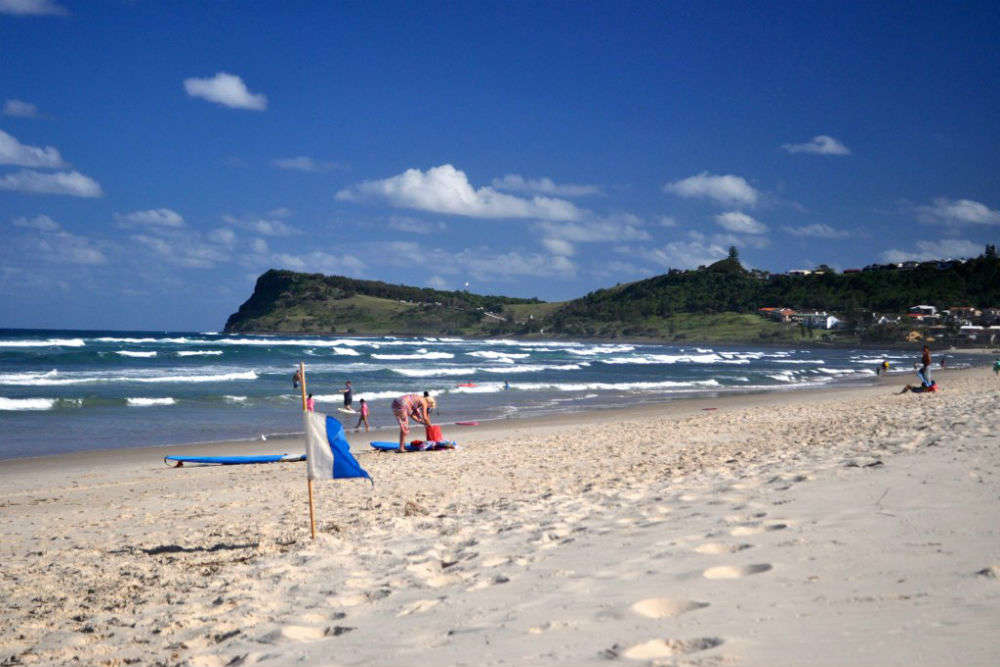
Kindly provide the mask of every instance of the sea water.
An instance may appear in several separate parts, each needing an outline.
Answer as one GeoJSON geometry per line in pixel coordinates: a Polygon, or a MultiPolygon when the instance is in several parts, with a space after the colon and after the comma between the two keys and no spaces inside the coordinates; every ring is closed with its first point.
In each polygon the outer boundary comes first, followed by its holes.
{"type": "MultiPolygon", "coordinates": [[[[658,402],[692,396],[754,391],[805,389],[841,382],[871,382],[877,365],[887,359],[897,372],[911,372],[919,351],[774,348],[755,346],[692,346],[499,339],[286,336],[179,332],[0,330],[0,459],[85,450],[241,439],[301,432],[301,397],[290,381],[300,361],[305,363],[309,391],[315,395],[318,410],[335,415],[350,429],[358,418],[340,413],[344,381],[352,381],[355,403],[366,397],[374,426],[393,425],[390,402],[401,394],[431,392],[439,402],[438,422],[493,419],[658,402]]],[[[976,358],[949,354],[950,366],[969,365],[976,358]]]]}

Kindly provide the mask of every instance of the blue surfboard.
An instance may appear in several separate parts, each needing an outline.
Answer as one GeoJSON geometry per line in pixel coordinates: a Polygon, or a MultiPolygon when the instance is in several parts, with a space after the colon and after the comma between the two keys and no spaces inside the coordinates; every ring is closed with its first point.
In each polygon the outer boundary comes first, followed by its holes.
{"type": "Polygon", "coordinates": [[[292,455],[285,454],[239,456],[170,456],[164,457],[164,462],[175,467],[180,467],[185,463],[194,463],[224,465],[257,464],[262,463],[289,462],[302,461],[306,459],[306,455],[292,455]]]}
{"type": "MultiPolygon", "coordinates": [[[[457,447],[455,441],[441,441],[434,443],[423,443],[419,445],[407,444],[405,447],[406,451],[430,451],[444,449],[453,449],[457,447]]],[[[381,451],[398,451],[399,446],[398,442],[380,441],[372,441],[370,444],[372,448],[381,451]]]]}

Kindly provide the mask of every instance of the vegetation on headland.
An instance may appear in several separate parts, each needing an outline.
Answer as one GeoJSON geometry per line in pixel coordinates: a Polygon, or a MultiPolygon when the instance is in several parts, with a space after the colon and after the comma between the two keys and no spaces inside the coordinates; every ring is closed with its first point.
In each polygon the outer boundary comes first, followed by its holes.
{"type": "Polygon", "coordinates": [[[866,267],[865,271],[841,272],[824,271],[809,275],[774,275],[742,267],[734,248],[729,257],[711,265],[688,271],[673,270],[652,278],[598,290],[576,300],[558,303],[388,284],[383,282],[273,270],[261,275],[251,298],[227,321],[225,331],[372,335],[551,336],[646,339],[674,342],[808,342],[842,344],[902,342],[913,339],[911,322],[876,323],[878,314],[902,313],[915,305],[1000,307],[1000,263],[994,246],[988,246],[983,256],[963,261],[942,261],[866,267]],[[769,320],[757,314],[765,306],[781,306],[836,313],[843,326],[827,332],[769,320]]]}

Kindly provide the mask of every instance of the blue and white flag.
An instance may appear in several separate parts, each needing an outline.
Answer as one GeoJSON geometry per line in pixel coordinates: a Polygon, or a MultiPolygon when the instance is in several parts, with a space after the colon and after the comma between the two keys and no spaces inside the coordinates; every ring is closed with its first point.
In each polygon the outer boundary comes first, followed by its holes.
{"type": "Polygon", "coordinates": [[[304,412],[304,418],[306,438],[307,472],[308,479],[331,479],[361,477],[367,478],[372,481],[370,476],[360,465],[351,453],[349,444],[344,436],[343,428],[339,421],[322,413],[312,412],[304,412]]]}

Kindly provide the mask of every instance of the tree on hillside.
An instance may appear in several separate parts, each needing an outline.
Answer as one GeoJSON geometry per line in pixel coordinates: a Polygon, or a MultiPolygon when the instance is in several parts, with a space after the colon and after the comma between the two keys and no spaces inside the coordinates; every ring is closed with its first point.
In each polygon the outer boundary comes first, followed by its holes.
{"type": "Polygon", "coordinates": [[[733,244],[729,248],[728,260],[735,262],[739,262],[739,254],[737,249],[733,244]]]}

